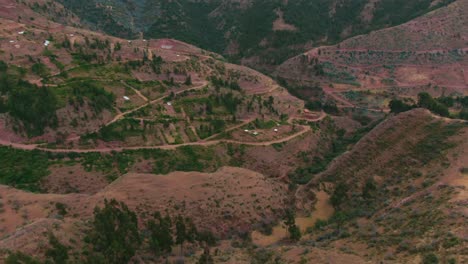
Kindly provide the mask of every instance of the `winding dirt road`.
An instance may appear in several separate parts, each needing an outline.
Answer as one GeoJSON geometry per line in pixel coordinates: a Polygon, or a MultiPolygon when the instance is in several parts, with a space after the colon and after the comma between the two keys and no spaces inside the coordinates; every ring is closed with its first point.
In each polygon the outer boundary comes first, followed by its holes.
{"type": "Polygon", "coordinates": [[[274,140],[262,142],[247,142],[232,140],[223,139],[210,141],[203,141],[187,143],[172,145],[150,146],[121,147],[115,148],[105,148],[83,149],[56,149],[44,148],[37,144],[28,144],[12,143],[4,140],[0,140],[0,145],[8,146],[16,149],[29,150],[38,150],[46,152],[55,153],[100,153],[121,152],[127,150],[157,149],[170,150],[174,150],[180,147],[189,146],[210,146],[222,143],[229,143],[242,145],[257,146],[269,146],[275,144],[286,142],[303,135],[312,129],[308,126],[302,126],[302,130],[295,133],[286,137],[274,140]]]}

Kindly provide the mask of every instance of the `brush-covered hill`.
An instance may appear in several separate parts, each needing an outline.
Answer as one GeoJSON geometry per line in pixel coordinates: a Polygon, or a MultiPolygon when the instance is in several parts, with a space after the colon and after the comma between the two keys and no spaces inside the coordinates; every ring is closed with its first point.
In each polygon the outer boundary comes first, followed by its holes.
{"type": "Polygon", "coordinates": [[[422,109],[416,109],[390,118],[380,124],[357,143],[354,147],[332,162],[326,171],[315,176],[307,185],[300,187],[297,193],[297,207],[314,213],[314,203],[317,199],[315,193],[319,190],[324,190],[330,194],[330,201],[336,211],[330,221],[318,224],[311,234],[310,240],[320,245],[339,248],[376,261],[393,261],[411,263],[427,263],[421,260],[429,255],[436,255],[440,262],[464,263],[467,259],[465,249],[467,224],[466,220],[467,186],[466,174],[468,126],[466,121],[454,120],[437,117],[422,109]]]}
{"type": "MultiPolygon", "coordinates": [[[[38,194],[28,193],[4,186],[0,186],[2,203],[1,210],[2,227],[0,231],[0,261],[5,259],[7,250],[19,251],[38,257],[46,254],[49,237],[41,233],[50,230],[69,248],[70,260],[83,261],[86,257],[80,250],[85,243],[81,241],[86,232],[93,229],[87,222],[93,219],[94,206],[102,207],[104,199],[116,199],[125,203],[129,209],[137,213],[139,229],[152,232],[148,222],[156,212],[173,217],[180,215],[191,220],[200,231],[212,234],[218,238],[226,238],[249,231],[264,218],[274,222],[280,216],[287,198],[284,184],[249,170],[229,167],[224,167],[213,173],[175,172],[167,175],[129,174],[124,176],[97,193],[92,195],[76,194],[38,194]]],[[[158,263],[163,259],[155,256],[144,245],[135,259],[145,258],[150,263],[158,263]]],[[[192,254],[197,253],[198,249],[187,245],[186,250],[192,254]]]]}
{"type": "Polygon", "coordinates": [[[248,65],[270,71],[277,65],[289,58],[314,46],[336,43],[344,39],[373,30],[400,24],[451,2],[451,0],[437,1],[428,0],[406,1],[383,0],[347,1],[314,0],[282,1],[249,0],[243,1],[234,0],[176,1],[149,1],[143,0],[121,1],[111,1],[89,0],[85,1],[67,0],[59,0],[59,2],[79,17],[85,24],[113,35],[124,37],[134,37],[141,33],[150,38],[174,38],[191,43],[209,50],[230,55],[248,65]]]}

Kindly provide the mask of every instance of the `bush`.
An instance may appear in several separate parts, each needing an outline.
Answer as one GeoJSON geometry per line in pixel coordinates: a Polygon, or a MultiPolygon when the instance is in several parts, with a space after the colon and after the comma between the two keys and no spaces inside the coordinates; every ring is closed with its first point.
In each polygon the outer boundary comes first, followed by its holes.
{"type": "Polygon", "coordinates": [[[439,259],[438,259],[437,255],[433,254],[435,253],[430,253],[426,255],[425,255],[423,259],[423,264],[437,264],[439,263],[439,259]]]}
{"type": "Polygon", "coordinates": [[[20,252],[14,252],[16,253],[12,253],[6,258],[5,263],[6,264],[41,264],[41,262],[37,260],[32,257],[20,252]]]}
{"type": "Polygon", "coordinates": [[[425,108],[436,114],[446,117],[448,117],[450,114],[447,106],[441,103],[436,100],[429,94],[425,92],[418,94],[418,106],[424,108],[425,108]]]}
{"type": "Polygon", "coordinates": [[[347,195],[348,187],[345,183],[341,182],[337,184],[333,193],[331,197],[330,196],[330,201],[334,208],[336,209],[340,208],[340,207],[345,200],[346,200],[348,196],[347,195]]]}
{"type": "Polygon", "coordinates": [[[390,101],[389,106],[391,110],[391,113],[399,113],[408,111],[414,108],[414,106],[407,104],[402,101],[397,99],[394,99],[390,101]]]}

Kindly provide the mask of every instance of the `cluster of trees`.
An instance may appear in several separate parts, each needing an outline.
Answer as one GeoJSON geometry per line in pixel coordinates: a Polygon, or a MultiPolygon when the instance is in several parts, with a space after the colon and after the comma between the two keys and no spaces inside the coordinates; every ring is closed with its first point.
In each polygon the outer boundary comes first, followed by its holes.
{"type": "MultiPolygon", "coordinates": [[[[154,73],[161,74],[162,66],[164,62],[163,58],[161,56],[157,56],[153,54],[152,61],[151,59],[150,65],[154,73]]],[[[144,60],[145,62],[145,59],[144,60]]]]}
{"type": "Polygon", "coordinates": [[[92,227],[88,235],[85,239],[89,246],[84,251],[88,263],[119,263],[126,264],[134,256],[142,241],[138,228],[138,220],[136,214],[129,209],[123,202],[119,202],[113,199],[109,201],[106,200],[103,208],[96,207],[94,213],[94,219],[92,222],[92,227]]]}
{"type": "Polygon", "coordinates": [[[150,234],[149,241],[150,247],[153,253],[159,256],[163,256],[172,252],[173,246],[178,245],[180,246],[182,254],[183,256],[183,247],[185,242],[192,243],[200,243],[209,246],[214,246],[216,243],[216,238],[209,232],[199,232],[193,222],[190,218],[185,218],[180,215],[172,219],[169,215],[163,217],[158,211],[153,215],[153,219],[149,221],[147,225],[150,234]]]}
{"type": "Polygon", "coordinates": [[[226,122],[224,120],[218,119],[211,119],[213,120],[209,120],[209,124],[200,124],[200,125],[197,129],[197,133],[201,139],[203,139],[212,136],[213,134],[222,133],[226,126],[226,122]]]}
{"type": "Polygon", "coordinates": [[[13,69],[10,73],[8,65],[4,62],[0,60],[0,113],[4,113],[8,112],[16,120],[20,121],[21,125],[18,129],[24,129],[27,135],[31,137],[43,134],[45,127],[56,127],[58,123],[56,112],[58,108],[58,102],[56,96],[48,87],[39,87],[22,80],[22,73],[14,73],[13,69]]]}
{"type": "MultiPolygon", "coordinates": [[[[118,264],[127,264],[135,255],[138,250],[142,249],[142,245],[147,241],[149,250],[158,257],[167,256],[172,250],[173,246],[178,245],[183,249],[184,243],[198,243],[206,248],[205,252],[200,259],[200,263],[213,263],[207,247],[216,245],[216,238],[209,232],[199,232],[191,219],[180,216],[173,218],[167,215],[163,217],[160,213],[155,213],[152,219],[147,222],[147,232],[141,233],[138,227],[138,219],[136,214],[128,208],[126,204],[114,200],[105,200],[102,208],[96,207],[94,211],[94,218],[91,222],[91,228],[87,231],[87,235],[84,239],[85,245],[80,254],[69,254],[70,250],[77,250],[64,245],[50,232],[49,237],[49,247],[45,253],[46,259],[45,263],[53,263],[57,264],[74,263],[105,264],[109,263],[118,264]],[[72,256],[78,258],[71,262],[72,256]]],[[[17,252],[9,255],[5,262],[9,264],[25,263],[32,264],[39,264],[43,263],[22,253],[17,252]]]]}
{"type": "Polygon", "coordinates": [[[416,104],[412,103],[407,103],[401,100],[397,99],[391,100],[389,104],[392,113],[399,113],[407,111],[419,107],[427,109],[436,114],[442,116],[447,117],[451,117],[450,113],[449,108],[454,107],[458,103],[462,109],[457,117],[468,120],[468,96],[455,98],[451,97],[444,97],[434,98],[428,93],[424,92],[418,94],[418,101],[416,104]]]}
{"type": "Polygon", "coordinates": [[[99,86],[91,80],[83,80],[81,81],[73,82],[68,84],[72,91],[72,97],[69,98],[69,103],[72,105],[77,105],[81,107],[83,106],[85,102],[84,98],[87,98],[88,103],[96,113],[100,113],[106,109],[112,109],[116,98],[114,94],[105,90],[105,89],[99,86]]]}
{"type": "Polygon", "coordinates": [[[36,192],[41,191],[39,183],[41,179],[49,174],[48,167],[50,164],[48,154],[38,151],[27,151],[5,147],[0,147],[0,165],[0,184],[11,186],[20,189],[36,192]]]}
{"type": "Polygon", "coordinates": [[[233,115],[236,113],[238,106],[242,103],[242,99],[236,96],[231,92],[223,94],[211,95],[210,95],[205,105],[205,110],[208,115],[210,115],[214,113],[214,108],[217,107],[224,107],[227,111],[228,112],[233,115]]]}
{"type": "Polygon", "coordinates": [[[211,82],[215,87],[218,90],[223,87],[226,87],[233,90],[237,91],[241,91],[241,88],[238,82],[234,80],[228,81],[230,80],[224,80],[223,78],[215,76],[212,76],[210,79],[211,82]]]}

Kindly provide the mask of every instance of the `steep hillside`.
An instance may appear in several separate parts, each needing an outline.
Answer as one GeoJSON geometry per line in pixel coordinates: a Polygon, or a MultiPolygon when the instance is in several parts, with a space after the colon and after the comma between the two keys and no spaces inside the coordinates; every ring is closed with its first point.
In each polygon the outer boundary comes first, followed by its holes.
{"type": "Polygon", "coordinates": [[[366,91],[373,97],[374,101],[383,101],[377,97],[387,98],[384,103],[389,101],[392,97],[410,97],[414,99],[417,94],[422,91],[431,93],[435,96],[446,96],[451,95],[458,96],[467,94],[468,80],[467,70],[468,64],[468,23],[466,14],[468,10],[468,1],[460,0],[401,25],[348,39],[334,46],[326,46],[315,48],[283,63],[277,70],[277,76],[289,82],[301,85],[319,85],[328,93],[341,93],[339,97],[359,106],[359,99],[366,101],[365,95],[366,91]]]}
{"type": "Polygon", "coordinates": [[[441,6],[448,4],[452,0],[440,1],[423,0],[411,1],[395,1],[391,0],[369,1],[340,1],[318,0],[311,1],[251,0],[243,1],[219,0],[193,1],[189,0],[177,1],[148,1],[144,0],[122,1],[107,1],[89,0],[85,1],[67,0],[59,1],[89,24],[110,34],[127,37],[136,36],[142,31],[146,37],[154,38],[169,37],[188,42],[216,52],[228,54],[234,58],[241,59],[245,64],[267,70],[271,70],[273,65],[277,65],[286,59],[308,48],[322,44],[334,43],[349,37],[376,29],[400,24],[441,6]]]}
{"type": "MultiPolygon", "coordinates": [[[[104,199],[117,199],[126,203],[130,209],[136,211],[140,219],[141,228],[145,228],[146,223],[156,211],[174,216],[181,215],[185,217],[190,217],[201,230],[210,231],[218,237],[227,237],[250,230],[252,225],[262,220],[275,221],[282,210],[286,198],[283,184],[259,174],[245,169],[225,167],[212,174],[194,173],[196,172],[182,173],[178,172],[167,175],[131,174],[125,176],[94,195],[85,195],[71,194],[65,195],[43,194],[32,194],[1,186],[2,212],[1,216],[2,222],[0,246],[0,255],[6,250],[21,250],[26,253],[38,256],[42,254],[44,249],[40,244],[47,243],[48,238],[40,235],[41,231],[56,226],[54,233],[61,239],[79,240],[85,224],[92,217],[94,206],[101,206],[104,199]],[[66,210],[66,214],[61,213],[55,204],[61,204],[66,210]],[[25,223],[29,224],[17,229],[25,223]]],[[[79,248],[72,244],[66,243],[73,248],[78,252],[79,248]]]]}
{"type": "Polygon", "coordinates": [[[428,254],[435,254],[443,263],[453,259],[458,263],[466,262],[466,236],[467,222],[461,219],[466,218],[466,166],[468,159],[466,151],[468,144],[467,138],[468,126],[466,122],[451,120],[433,116],[427,111],[418,109],[390,118],[379,125],[354,146],[351,150],[332,162],[326,171],[317,175],[306,185],[300,188],[297,193],[297,206],[302,209],[314,211],[315,192],[323,189],[331,195],[330,201],[337,211],[328,223],[324,223],[312,232],[311,240],[323,245],[346,248],[346,252],[362,252],[362,247],[366,247],[365,253],[369,258],[415,262],[428,254]]]}

